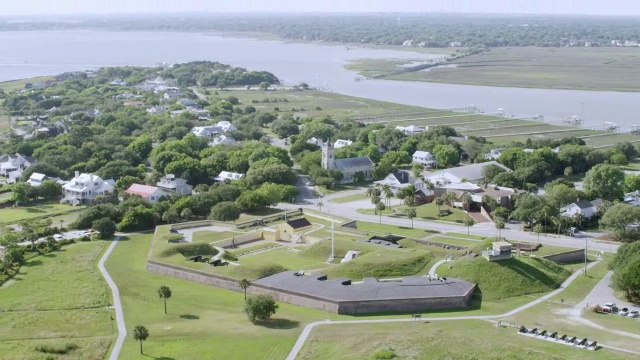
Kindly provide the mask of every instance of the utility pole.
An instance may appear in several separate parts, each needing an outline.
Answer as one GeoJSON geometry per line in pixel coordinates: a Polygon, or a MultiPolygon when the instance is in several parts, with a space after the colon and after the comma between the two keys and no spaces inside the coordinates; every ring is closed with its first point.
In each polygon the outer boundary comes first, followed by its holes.
{"type": "Polygon", "coordinates": [[[588,275],[587,274],[587,261],[588,255],[587,251],[588,243],[587,244],[588,239],[589,238],[585,237],[585,259],[584,272],[584,276],[588,275]]]}
{"type": "Polygon", "coordinates": [[[331,233],[331,255],[329,259],[330,262],[334,260],[335,258],[335,254],[334,229],[334,223],[332,220],[331,233]]]}

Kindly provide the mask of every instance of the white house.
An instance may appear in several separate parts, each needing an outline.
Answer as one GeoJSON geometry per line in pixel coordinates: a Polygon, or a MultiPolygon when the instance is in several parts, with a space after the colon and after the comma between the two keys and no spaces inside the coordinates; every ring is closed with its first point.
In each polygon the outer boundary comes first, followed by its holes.
{"type": "Polygon", "coordinates": [[[402,126],[396,126],[396,128],[395,129],[404,133],[407,135],[416,135],[424,132],[428,130],[428,127],[425,128],[413,125],[412,125],[404,127],[402,126]]]}
{"type": "Polygon", "coordinates": [[[196,108],[198,109],[202,107],[199,105],[193,100],[187,98],[183,98],[179,100],[178,99],[177,104],[183,106],[188,109],[194,108],[195,110],[196,108]]]}
{"type": "Polygon", "coordinates": [[[362,174],[365,180],[373,180],[373,174],[374,162],[367,156],[363,156],[351,158],[335,159],[334,153],[334,149],[330,142],[328,142],[322,145],[322,168],[328,170],[338,170],[344,175],[340,183],[351,183],[355,181],[357,174],[362,174]]]}
{"type": "Polygon", "coordinates": [[[493,149],[488,153],[486,153],[482,156],[486,159],[492,160],[496,160],[500,157],[502,153],[506,148],[495,148],[497,149],[493,149]]]}
{"type": "Polygon", "coordinates": [[[578,201],[568,205],[563,213],[561,214],[562,216],[571,217],[575,216],[575,214],[579,214],[586,218],[590,218],[596,215],[597,211],[596,207],[590,202],[585,200],[578,200],[578,201]]]}
{"type": "Polygon", "coordinates": [[[149,201],[153,203],[157,203],[160,199],[169,195],[167,192],[157,187],[139,184],[133,184],[124,192],[130,195],[134,195],[142,197],[144,199],[149,201]]]}
{"type": "Polygon", "coordinates": [[[375,183],[383,186],[388,185],[395,196],[398,190],[407,187],[411,185],[415,186],[416,190],[423,190],[426,196],[433,195],[432,191],[426,188],[425,183],[422,179],[412,176],[406,172],[394,172],[389,174],[383,179],[375,182],[375,183]]]}
{"type": "Polygon", "coordinates": [[[26,182],[28,184],[31,186],[36,187],[37,187],[43,184],[41,183],[48,178],[45,174],[37,173],[34,172],[26,182]]]}
{"type": "Polygon", "coordinates": [[[350,145],[354,142],[350,140],[345,140],[339,139],[334,142],[334,147],[335,149],[339,149],[350,145]]]}
{"type": "Polygon", "coordinates": [[[224,135],[220,135],[216,137],[215,137],[212,142],[209,143],[210,146],[225,145],[230,145],[238,143],[235,139],[229,136],[224,135]]]}
{"type": "Polygon", "coordinates": [[[313,137],[309,139],[308,138],[307,143],[316,145],[320,147],[324,146],[323,145],[323,140],[313,137]]]}
{"type": "Polygon", "coordinates": [[[245,174],[222,171],[218,176],[213,179],[220,182],[228,180],[230,181],[237,180],[241,179],[245,177],[245,174]]]}
{"type": "Polygon", "coordinates": [[[213,125],[208,125],[210,126],[202,126],[194,127],[190,130],[195,136],[200,137],[207,137],[212,139],[215,135],[220,134],[223,132],[221,128],[218,127],[213,125]]]}
{"type": "Polygon", "coordinates": [[[436,161],[434,157],[431,153],[424,151],[416,151],[413,155],[413,162],[414,164],[418,164],[429,167],[432,167],[436,165],[436,161]]]}
{"type": "Polygon", "coordinates": [[[0,175],[5,176],[9,176],[9,173],[19,170],[23,170],[29,168],[34,162],[33,158],[16,153],[17,154],[12,154],[0,155],[0,175]]]}
{"type": "Polygon", "coordinates": [[[163,113],[169,109],[169,107],[167,106],[154,106],[147,109],[146,108],[146,112],[152,115],[155,115],[163,113]]]}
{"type": "Polygon", "coordinates": [[[437,172],[429,173],[425,173],[425,178],[433,183],[437,185],[454,184],[460,183],[465,181],[476,184],[483,179],[482,171],[486,166],[493,165],[497,166],[510,173],[512,170],[495,161],[490,161],[488,162],[480,163],[446,169],[437,172]]]}
{"type": "Polygon", "coordinates": [[[117,78],[110,82],[110,85],[115,86],[125,86],[128,84],[122,80],[123,79],[117,78]]]}
{"type": "Polygon", "coordinates": [[[163,190],[171,193],[175,193],[181,195],[191,195],[193,188],[191,185],[187,184],[186,180],[180,178],[176,178],[174,174],[169,174],[159,180],[156,186],[163,190]]]}
{"type": "Polygon", "coordinates": [[[115,181],[111,179],[105,180],[92,174],[80,174],[76,170],[74,178],[62,187],[63,191],[63,198],[60,203],[67,203],[74,205],[91,204],[96,197],[109,195],[114,193],[115,181]]]}
{"type": "Polygon", "coordinates": [[[222,130],[222,132],[236,131],[237,129],[231,122],[227,121],[220,121],[215,125],[222,130]]]}

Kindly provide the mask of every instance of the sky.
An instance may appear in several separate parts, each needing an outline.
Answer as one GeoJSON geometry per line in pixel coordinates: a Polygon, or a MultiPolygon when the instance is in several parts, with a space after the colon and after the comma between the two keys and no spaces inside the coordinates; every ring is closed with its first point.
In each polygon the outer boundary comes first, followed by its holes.
{"type": "Polygon", "coordinates": [[[257,12],[289,13],[306,12],[435,12],[546,14],[607,15],[621,15],[640,16],[640,1],[634,0],[457,0],[75,0],[0,0],[0,16],[33,15],[98,14],[206,12],[217,13],[257,12]]]}

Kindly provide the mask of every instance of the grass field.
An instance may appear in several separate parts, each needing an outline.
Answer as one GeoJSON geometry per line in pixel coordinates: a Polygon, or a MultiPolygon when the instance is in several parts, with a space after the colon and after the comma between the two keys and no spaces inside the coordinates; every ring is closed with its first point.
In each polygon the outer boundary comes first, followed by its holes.
{"type": "MultiPolygon", "coordinates": [[[[552,48],[529,47],[493,48],[488,51],[448,62],[456,66],[443,67],[422,71],[407,72],[386,77],[390,79],[478,85],[564,89],[623,91],[640,91],[640,71],[636,68],[640,54],[637,49],[631,48],[594,47],[552,48]]],[[[401,69],[400,65],[412,62],[394,59],[386,60],[363,59],[346,66],[350,69],[358,71],[367,76],[389,74],[401,69]]]]}
{"type": "Polygon", "coordinates": [[[114,335],[113,312],[105,307],[111,303],[110,293],[96,266],[97,260],[101,255],[107,243],[101,242],[90,242],[65,246],[62,250],[31,259],[21,268],[19,274],[0,289],[0,305],[4,311],[0,313],[0,358],[5,359],[43,359],[45,355],[34,350],[35,346],[46,345],[61,347],[68,343],[75,343],[79,348],[66,356],[55,357],[58,359],[104,359],[114,335]]]}
{"type": "Polygon", "coordinates": [[[336,198],[330,200],[330,202],[337,203],[346,203],[355,201],[364,200],[370,198],[365,194],[367,193],[362,193],[358,194],[354,194],[336,198]]]}
{"type": "Polygon", "coordinates": [[[340,316],[285,304],[281,304],[272,322],[262,325],[252,325],[243,312],[243,294],[146,272],[146,260],[152,235],[132,235],[129,240],[118,244],[106,264],[107,268],[120,290],[128,333],[120,359],[171,359],[197,359],[208,358],[231,359],[284,359],[306,323],[327,318],[340,318],[340,316]],[[144,344],[145,355],[140,355],[138,345],[130,335],[135,325],[145,325],[149,330],[150,336],[144,344]],[[174,294],[168,302],[168,315],[163,313],[162,301],[158,299],[157,290],[162,285],[169,286],[174,294]]]}
{"type": "Polygon", "coordinates": [[[27,79],[16,80],[10,81],[0,82],[0,89],[3,89],[7,93],[17,90],[22,90],[26,83],[32,83],[42,82],[54,79],[54,77],[50,76],[42,76],[44,77],[39,77],[27,79]]]}
{"type": "Polygon", "coordinates": [[[425,322],[417,322],[382,324],[361,324],[327,325],[315,327],[297,359],[304,360],[391,359],[391,357],[375,357],[376,353],[383,349],[390,349],[397,359],[462,359],[523,359],[527,360],[596,359],[604,358],[611,359],[627,359],[628,355],[611,351],[603,350],[597,352],[583,351],[545,341],[528,338],[517,334],[517,330],[512,328],[498,328],[487,322],[476,320],[472,321],[425,322]]]}
{"type": "Polygon", "coordinates": [[[382,234],[391,234],[408,237],[415,238],[422,238],[434,234],[435,232],[427,230],[419,229],[413,229],[409,227],[388,225],[384,224],[384,217],[383,220],[383,224],[371,223],[372,222],[357,221],[356,224],[357,229],[360,231],[367,232],[367,236],[369,233],[382,234]]]}
{"type": "MultiPolygon", "coordinates": [[[[442,206],[441,209],[450,211],[448,215],[444,216],[439,216],[439,210],[435,203],[428,203],[430,204],[425,204],[415,207],[416,213],[416,219],[432,220],[449,222],[462,223],[466,215],[464,211],[456,208],[452,208],[448,206],[442,206]]],[[[388,208],[383,211],[383,215],[389,215],[395,217],[406,217],[405,213],[407,206],[402,205],[400,206],[396,206],[392,208],[388,208]]],[[[360,209],[357,211],[366,214],[374,214],[376,211],[372,208],[360,209]]]]}
{"type": "Polygon", "coordinates": [[[70,211],[71,210],[79,210],[80,208],[58,203],[59,202],[50,202],[50,203],[14,208],[4,208],[0,209],[0,223],[9,224],[22,220],[26,220],[47,215],[53,215],[70,211]]]}

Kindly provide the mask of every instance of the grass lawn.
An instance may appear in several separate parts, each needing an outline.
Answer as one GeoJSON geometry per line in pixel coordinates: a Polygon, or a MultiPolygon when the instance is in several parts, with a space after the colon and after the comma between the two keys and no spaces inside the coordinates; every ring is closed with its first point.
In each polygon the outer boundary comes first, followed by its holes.
{"type": "Polygon", "coordinates": [[[62,250],[31,259],[21,268],[19,274],[0,289],[0,304],[4,311],[0,313],[0,358],[4,359],[43,359],[45,355],[34,350],[35,346],[48,345],[61,348],[67,343],[77,344],[79,348],[66,356],[57,357],[57,359],[104,359],[114,335],[114,323],[111,319],[114,313],[106,308],[111,302],[111,296],[107,286],[97,269],[96,263],[108,243],[96,241],[65,246],[62,250]]]}
{"type": "Polygon", "coordinates": [[[197,231],[193,233],[192,238],[192,242],[197,243],[210,243],[227,239],[237,236],[242,235],[241,233],[229,231],[218,232],[216,231],[208,231],[197,231]]]}
{"type": "Polygon", "coordinates": [[[337,203],[344,203],[362,200],[369,198],[366,194],[367,193],[363,193],[359,194],[355,194],[349,195],[342,197],[335,198],[331,200],[330,201],[330,202],[337,203]]]}
{"type": "Polygon", "coordinates": [[[443,236],[435,236],[437,237],[429,238],[428,241],[430,241],[442,243],[461,246],[473,246],[477,245],[481,242],[477,240],[476,241],[472,240],[466,240],[458,238],[454,238],[443,236]]]}
{"type": "MultiPolygon", "coordinates": [[[[416,213],[416,219],[420,219],[438,221],[442,221],[459,223],[461,224],[466,215],[464,211],[446,206],[441,206],[442,210],[448,209],[451,212],[445,216],[439,216],[439,211],[435,203],[428,203],[430,204],[425,204],[415,207],[416,213]]],[[[388,208],[383,211],[383,215],[387,215],[395,217],[406,217],[405,212],[408,206],[401,205],[388,208]]],[[[366,214],[375,214],[373,207],[365,209],[359,209],[358,212],[366,214]]]]}
{"type": "Polygon", "coordinates": [[[399,359],[525,359],[529,360],[568,359],[629,359],[628,355],[607,350],[595,352],[575,350],[570,347],[518,335],[516,328],[497,328],[490,323],[478,320],[448,321],[372,324],[321,325],[314,329],[297,359],[304,360],[391,359],[391,357],[375,357],[375,353],[387,348],[399,359]]]}
{"type": "Polygon", "coordinates": [[[274,242],[267,242],[265,243],[258,244],[256,245],[244,246],[237,249],[228,251],[231,254],[235,256],[247,255],[251,252],[268,249],[281,246],[282,245],[274,242]]]}
{"type": "Polygon", "coordinates": [[[37,205],[14,208],[10,207],[0,209],[0,223],[10,224],[18,221],[25,220],[46,215],[52,215],[73,210],[78,210],[82,208],[78,207],[75,207],[53,201],[55,202],[51,202],[37,205]]]}
{"type": "Polygon", "coordinates": [[[279,360],[285,358],[306,323],[327,318],[345,318],[340,316],[281,303],[272,322],[262,325],[251,325],[243,311],[243,294],[146,272],[146,261],[152,234],[132,235],[129,240],[118,244],[105,265],[120,289],[128,334],[120,358],[125,359],[147,359],[151,356],[156,358],[195,359],[217,358],[222,359],[251,359],[255,358],[279,360]],[[139,346],[131,335],[135,325],[144,325],[149,330],[150,336],[144,344],[145,355],[139,355],[139,346]],[[168,302],[168,314],[164,315],[162,301],[158,298],[157,289],[163,285],[169,286],[174,294],[168,302]]]}
{"type": "Polygon", "coordinates": [[[44,76],[42,77],[37,77],[28,79],[14,80],[10,81],[0,82],[0,89],[2,89],[7,93],[18,90],[23,90],[26,83],[36,83],[55,79],[51,76],[44,76]]]}
{"type": "Polygon", "coordinates": [[[598,324],[611,329],[614,329],[637,334],[640,335],[640,318],[631,318],[624,316],[620,316],[616,314],[601,314],[593,312],[588,310],[583,310],[582,316],[598,324]]]}
{"type": "Polygon", "coordinates": [[[369,235],[369,233],[378,234],[391,234],[415,238],[422,238],[433,234],[437,232],[427,230],[419,229],[413,229],[409,227],[388,225],[384,224],[384,218],[383,220],[383,224],[371,223],[372,222],[357,221],[356,224],[358,230],[365,232],[369,235]]]}

